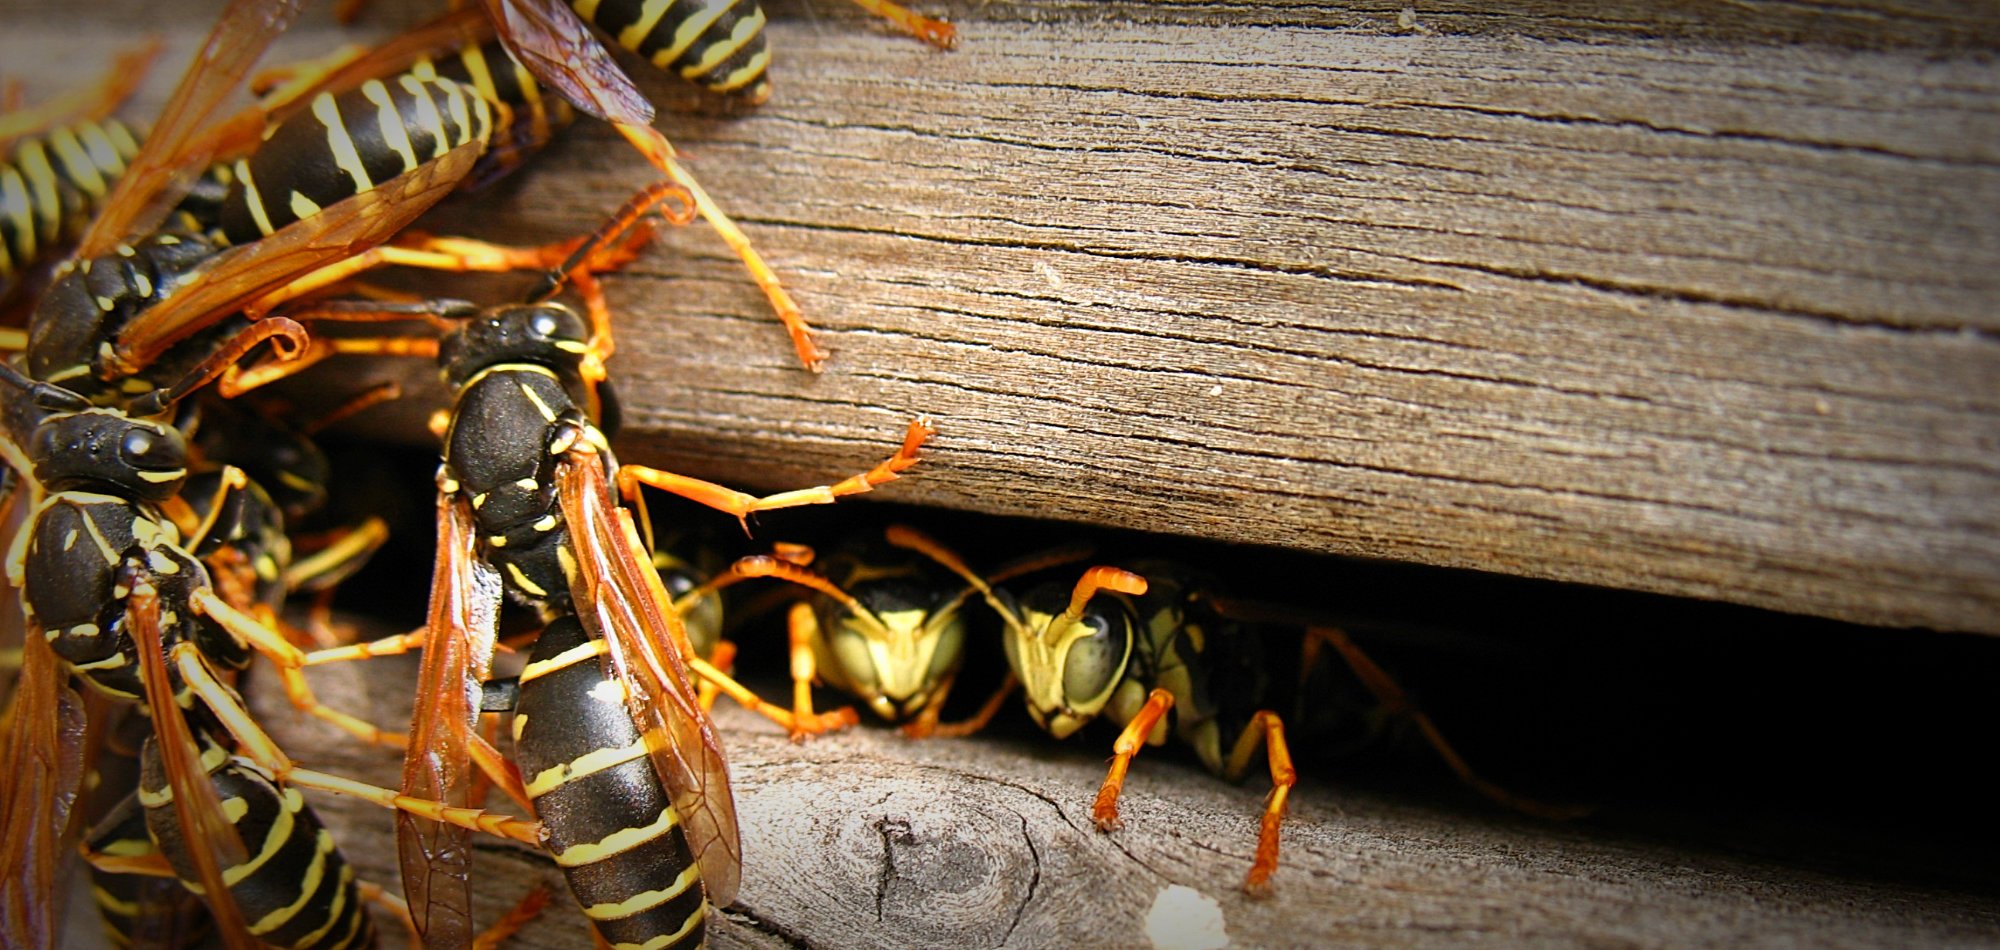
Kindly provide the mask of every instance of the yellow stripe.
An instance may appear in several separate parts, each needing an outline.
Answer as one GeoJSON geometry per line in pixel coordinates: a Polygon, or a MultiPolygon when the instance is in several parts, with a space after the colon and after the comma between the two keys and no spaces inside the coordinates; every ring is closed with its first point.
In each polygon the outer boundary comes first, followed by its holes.
{"type": "Polygon", "coordinates": [[[676,810],[670,805],[662,810],[658,818],[648,825],[616,831],[597,842],[578,844],[552,856],[559,867],[576,867],[598,862],[660,837],[679,824],[676,810]]]}
{"type": "Polygon", "coordinates": [[[334,849],[334,842],[329,832],[322,828],[317,837],[315,854],[302,880],[298,899],[290,905],[274,910],[249,926],[252,933],[259,935],[269,933],[281,927],[300,911],[314,897],[324,876],[328,856],[334,849]]]}
{"type": "Polygon", "coordinates": [[[455,82],[440,80],[435,84],[447,94],[447,104],[453,122],[465,138],[456,144],[461,144],[465,141],[470,141],[475,132],[471,123],[468,104],[464,86],[455,82]]]}
{"type": "MultiPolygon", "coordinates": [[[[30,212],[37,212],[43,223],[32,239],[53,244],[57,240],[61,227],[63,209],[59,194],[59,181],[41,142],[32,139],[19,150],[16,162],[34,199],[26,206],[30,212]]],[[[35,253],[34,245],[30,245],[30,249],[24,252],[31,259],[35,253]]]]}
{"type": "Polygon", "coordinates": [[[707,87],[716,92],[733,92],[760,78],[768,69],[770,54],[768,48],[758,51],[747,64],[732,73],[724,80],[708,83],[707,87]]]}
{"type": "Polygon", "coordinates": [[[450,148],[442,115],[439,111],[428,87],[409,74],[399,77],[400,86],[415,100],[418,123],[433,137],[432,158],[440,157],[450,148]]]}
{"type": "Polygon", "coordinates": [[[130,129],[122,122],[111,120],[102,126],[121,157],[121,167],[138,154],[139,146],[130,129]]]}
{"type": "Polygon", "coordinates": [[[417,167],[418,161],[399,112],[386,86],[380,80],[369,80],[362,85],[362,94],[378,107],[377,121],[379,130],[385,143],[402,157],[404,163],[403,172],[407,173],[417,167]]]}
{"type": "Polygon", "coordinates": [[[313,115],[321,121],[326,130],[327,143],[337,166],[349,174],[357,194],[372,190],[374,185],[361,161],[358,151],[341,118],[336,102],[331,94],[323,93],[315,97],[312,107],[313,115]]]}
{"type": "Polygon", "coordinates": [[[509,561],[506,565],[511,580],[522,590],[535,597],[546,597],[548,592],[531,582],[516,564],[509,561]]]}
{"type": "Polygon", "coordinates": [[[594,920],[613,920],[627,917],[643,912],[677,897],[699,881],[698,864],[691,864],[677,876],[674,883],[664,889],[642,892],[618,903],[591,905],[583,908],[584,914],[594,920]]]}
{"type": "Polygon", "coordinates": [[[582,661],[602,655],[606,652],[606,642],[601,639],[593,639],[566,650],[554,657],[527,664],[518,675],[518,683],[524,685],[535,679],[582,661]]]}
{"type": "Polygon", "coordinates": [[[37,242],[27,189],[19,171],[11,166],[0,165],[0,212],[13,222],[20,235],[20,249],[25,261],[33,258],[37,242]]]}
{"type": "MultiPolygon", "coordinates": [[[[620,46],[628,50],[637,50],[645,39],[654,29],[665,12],[674,4],[675,0],[645,0],[638,18],[617,36],[616,41],[620,46]]],[[[717,17],[732,4],[716,3],[713,10],[717,17]]]]}
{"type": "Polygon", "coordinates": [[[517,384],[522,392],[544,417],[545,421],[552,423],[556,421],[557,415],[551,407],[546,404],[533,389],[524,384],[517,384]]]}
{"type": "Polygon", "coordinates": [[[659,950],[664,947],[670,946],[683,939],[705,919],[707,904],[703,902],[689,917],[678,930],[672,933],[659,935],[641,944],[621,943],[613,945],[615,950],[659,950]]]}
{"type": "Polygon", "coordinates": [[[702,51],[702,56],[698,61],[681,69],[679,74],[688,79],[695,79],[709,72],[740,49],[764,24],[760,7],[755,16],[746,18],[738,22],[728,39],[712,44],[702,51]]]}
{"type": "Polygon", "coordinates": [[[293,945],[297,946],[314,947],[323,946],[322,941],[335,925],[342,922],[354,874],[353,866],[344,864],[341,870],[331,905],[325,909],[328,916],[324,925],[308,934],[293,945]]]}
{"type": "Polygon", "coordinates": [[[553,766],[536,775],[526,786],[526,792],[530,799],[539,797],[572,780],[582,778],[648,755],[648,743],[643,739],[624,747],[598,749],[578,757],[573,761],[553,766]]]}
{"type": "Polygon", "coordinates": [[[295,218],[302,220],[317,214],[322,210],[318,204],[300,192],[292,191],[290,202],[290,208],[295,218]]]}
{"type": "Polygon", "coordinates": [[[156,849],[150,837],[137,837],[112,841],[97,849],[98,854],[115,857],[132,857],[155,853],[156,849]]]}
{"type": "Polygon", "coordinates": [[[704,10],[682,22],[670,44],[656,52],[651,60],[657,68],[665,69],[677,59],[733,4],[717,3],[712,8],[704,10]]]}
{"type": "Polygon", "coordinates": [[[123,157],[103,127],[95,123],[82,126],[79,136],[95,167],[116,176],[125,170],[123,157]]]}
{"type": "Polygon", "coordinates": [[[94,165],[71,129],[67,127],[59,127],[50,133],[48,139],[50,145],[65,164],[72,182],[85,191],[94,199],[101,199],[106,194],[107,184],[94,165]]]}
{"type": "Polygon", "coordinates": [[[246,160],[238,160],[235,165],[235,173],[242,183],[246,206],[250,213],[254,223],[261,234],[268,235],[273,233],[274,229],[268,217],[261,198],[261,193],[252,176],[246,160]]]}
{"type": "MultiPolygon", "coordinates": [[[[272,858],[290,838],[295,822],[295,814],[303,805],[303,797],[295,790],[287,789],[284,796],[284,806],[268,832],[258,854],[242,864],[224,870],[223,877],[226,885],[232,887],[254,873],[272,858]]],[[[239,823],[241,815],[231,817],[232,824],[239,823]]]]}
{"type": "Polygon", "coordinates": [[[138,905],[136,901],[126,901],[118,898],[98,886],[92,886],[92,892],[94,900],[103,912],[124,917],[135,917],[138,912],[138,905]]]}
{"type": "Polygon", "coordinates": [[[485,98],[496,101],[499,97],[489,66],[480,46],[468,46],[462,50],[460,58],[465,67],[473,87],[485,98]]]}

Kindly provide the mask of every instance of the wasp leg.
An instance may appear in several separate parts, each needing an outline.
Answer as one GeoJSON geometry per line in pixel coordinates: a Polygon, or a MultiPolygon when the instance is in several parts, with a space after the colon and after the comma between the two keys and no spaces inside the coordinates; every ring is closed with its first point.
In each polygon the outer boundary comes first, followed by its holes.
{"type": "Polygon", "coordinates": [[[755,250],[740,229],[676,160],[673,148],[659,132],[653,128],[619,123],[617,128],[652,164],[689,193],[698,212],[744,264],[757,286],[762,290],[790,337],[799,360],[810,371],[819,372],[828,356],[812,339],[810,326],[804,320],[800,309],[780,283],[776,274],[755,250]]]}
{"type": "MultiPolygon", "coordinates": [[[[737,652],[737,646],[731,641],[723,640],[716,643],[711,660],[712,665],[726,672],[733,672],[733,661],[737,652]]],[[[721,691],[717,685],[704,679],[697,686],[697,700],[704,711],[711,711],[721,691]]]]}
{"type": "Polygon", "coordinates": [[[472,808],[450,806],[322,772],[299,767],[252,718],[231,690],[217,680],[192,642],[176,644],[170,655],[185,682],[195,691],[238,744],[238,752],[250,758],[282,783],[360,798],[413,815],[540,846],[540,823],[472,808]]]}
{"type": "Polygon", "coordinates": [[[576,245],[575,239],[535,248],[516,248],[468,239],[418,236],[399,240],[396,244],[380,245],[318,269],[270,291],[244,307],[245,314],[256,320],[284,303],[303,297],[372,269],[384,266],[403,266],[451,272],[503,272],[521,270],[546,270],[563,262],[576,245]]]}
{"type": "Polygon", "coordinates": [[[762,497],[753,496],[702,480],[636,465],[622,465],[617,473],[620,492],[628,499],[635,497],[640,483],[675,494],[744,519],[754,512],[802,505],[831,503],[840,497],[867,492],[879,485],[900,477],[900,473],[915,464],[920,446],[934,431],[926,417],[910,422],[903,444],[893,455],[869,471],[832,485],[789,491],[762,497]]]}
{"type": "MultiPolygon", "coordinates": [[[[550,900],[548,889],[538,885],[530,891],[498,921],[474,938],[471,945],[474,950],[494,950],[541,914],[550,900]]],[[[418,940],[410,946],[421,945],[418,940]]]]}
{"type": "Polygon", "coordinates": [[[1339,628],[1321,626],[1307,629],[1302,659],[1314,660],[1319,642],[1330,644],[1382,705],[1387,715],[1405,717],[1417,727],[1448,768],[1466,785],[1500,805],[1529,815],[1555,820],[1570,820],[1588,814],[1590,809],[1580,806],[1550,804],[1518,796],[1478,775],[1446,739],[1427,714],[1412,702],[1402,687],[1369,657],[1339,628]]]}
{"type": "Polygon", "coordinates": [[[429,635],[428,628],[420,628],[404,634],[393,635],[375,640],[318,650],[306,654],[303,661],[305,666],[312,666],[335,662],[342,662],[405,654],[424,645],[429,635]]]}
{"type": "Polygon", "coordinates": [[[150,877],[177,878],[177,873],[165,855],[155,848],[139,853],[110,853],[83,846],[80,851],[82,857],[92,868],[107,874],[134,875],[150,877]]]}
{"type": "Polygon", "coordinates": [[[389,336],[385,337],[314,337],[297,357],[280,360],[269,360],[247,367],[232,364],[216,382],[217,392],[224,398],[232,398],[296,374],[330,357],[344,355],[411,357],[435,359],[437,354],[437,340],[426,337],[389,336]]]}
{"type": "Polygon", "coordinates": [[[1093,820],[1100,831],[1112,831],[1121,827],[1122,822],[1118,815],[1117,803],[1131,759],[1145,744],[1154,727],[1174,704],[1174,696],[1168,689],[1155,687],[1150,693],[1145,703],[1123,730],[1114,744],[1114,757],[1093,806],[1092,812],[1093,820]]]}
{"type": "Polygon", "coordinates": [[[1265,804],[1256,854],[1244,884],[1244,890],[1254,896],[1268,896],[1271,887],[1268,880],[1277,867],[1280,825],[1291,788],[1295,785],[1296,777],[1280,717],[1273,711],[1259,710],[1239,736],[1225,765],[1224,778],[1233,782],[1242,779],[1260,743],[1265,747],[1273,786],[1265,804]]]}
{"type": "Polygon", "coordinates": [[[912,738],[957,738],[973,734],[983,729],[999,711],[1008,697],[1019,685],[1018,675],[1010,671],[1000,686],[971,718],[953,723],[937,723],[935,713],[930,718],[933,726],[924,734],[915,734],[906,725],[904,733],[912,738]]]}
{"type": "Polygon", "coordinates": [[[879,17],[887,19],[906,32],[940,49],[953,49],[957,44],[956,28],[950,23],[920,15],[889,0],[851,0],[857,5],[879,17]]]}
{"type": "Polygon", "coordinates": [[[409,910],[407,903],[380,886],[364,880],[355,880],[355,887],[361,898],[375,904],[400,922],[411,938],[410,946],[421,946],[421,936],[416,928],[414,919],[409,910]]]}
{"type": "MultiPolygon", "coordinates": [[[[809,722],[818,720],[813,707],[812,686],[817,676],[816,665],[811,643],[818,634],[818,624],[811,604],[799,602],[793,605],[788,614],[788,643],[789,671],[793,684],[793,714],[796,720],[809,722]]],[[[850,708],[827,714],[838,718],[844,714],[858,719],[858,715],[850,708]]],[[[794,740],[804,737],[795,733],[794,740]]]]}
{"type": "Polygon", "coordinates": [[[408,743],[405,733],[389,731],[319,702],[305,679],[306,655],[279,633],[233,607],[212,592],[204,590],[196,593],[193,598],[197,610],[215,621],[277,666],[288,698],[295,707],[353,735],[366,742],[400,748],[408,743]]]}
{"type": "Polygon", "coordinates": [[[853,727],[860,719],[852,707],[844,707],[833,711],[804,718],[775,704],[766,701],[707,661],[696,657],[688,657],[689,670],[705,681],[714,684],[720,691],[746,708],[771,720],[787,730],[794,741],[801,741],[808,736],[853,727]]]}

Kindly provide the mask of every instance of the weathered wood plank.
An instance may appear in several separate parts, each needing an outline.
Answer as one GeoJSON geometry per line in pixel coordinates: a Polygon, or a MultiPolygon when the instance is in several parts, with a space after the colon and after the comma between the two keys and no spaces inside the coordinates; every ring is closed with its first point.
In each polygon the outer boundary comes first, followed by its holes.
{"type": "MultiPolygon", "coordinates": [[[[628,406],[627,457],[767,487],[815,483],[865,465],[914,412],[932,413],[943,431],[920,474],[893,489],[901,499],[1722,599],[1874,623],[2000,632],[2000,343],[2000,224],[2000,92],[1991,15],[1931,7],[1710,5],[1655,18],[1647,6],[1600,3],[1580,12],[1457,4],[1400,26],[1395,7],[1023,4],[951,6],[966,43],[950,55],[887,38],[839,8],[778,6],[779,94],[753,115],[661,120],[816,320],[835,361],[817,378],[796,370],[759,297],[705,229],[673,234],[612,287],[624,327],[617,370],[628,406]]],[[[604,130],[581,127],[532,174],[452,218],[481,234],[541,238],[584,228],[645,175],[604,130]]],[[[74,71],[96,62],[43,15],[13,34],[74,71]]],[[[694,98],[662,81],[649,87],[683,108],[694,98]]]]}
{"type": "MultiPolygon", "coordinates": [[[[1230,787],[1166,756],[1140,759],[1128,788],[1124,829],[1109,836],[1093,830],[1087,811],[1104,766],[1098,750],[1084,746],[1002,740],[907,742],[888,729],[864,729],[795,746],[772,725],[730,706],[719,710],[744,835],[744,887],[712,937],[720,947],[1195,946],[1187,922],[1150,944],[1149,921],[1162,905],[1218,911],[1232,946],[1692,945],[1803,944],[1828,947],[2000,946],[2000,909],[1993,901],[1866,875],[1839,876],[1614,830],[1555,827],[1472,806],[1413,802],[1318,782],[1302,783],[1292,800],[1275,897],[1257,902],[1236,891],[1254,842],[1262,779],[1230,787]]],[[[510,945],[525,948],[589,946],[588,937],[551,863],[506,843],[481,845],[476,882],[481,917],[492,920],[537,881],[559,889],[550,910],[510,945]]],[[[289,709],[275,688],[259,690],[259,719],[314,766],[393,784],[400,761],[390,753],[357,751],[353,743],[289,709]]],[[[391,721],[407,706],[414,664],[382,661],[315,668],[312,681],[328,700],[391,721]]],[[[315,796],[348,856],[374,880],[394,881],[393,822],[373,806],[315,796]]]]}

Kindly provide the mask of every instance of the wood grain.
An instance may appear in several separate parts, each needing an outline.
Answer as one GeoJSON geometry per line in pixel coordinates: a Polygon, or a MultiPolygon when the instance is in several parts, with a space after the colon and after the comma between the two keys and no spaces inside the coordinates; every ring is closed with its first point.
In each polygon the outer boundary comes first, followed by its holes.
{"type": "MultiPolygon", "coordinates": [[[[892,38],[838,4],[776,5],[777,97],[753,114],[720,117],[665,80],[647,87],[671,107],[661,123],[787,281],[835,357],[823,376],[799,371],[757,292],[707,229],[671,234],[617,282],[627,458],[733,483],[781,488],[833,480],[885,453],[907,417],[928,412],[942,430],[922,469],[890,491],[900,500],[1703,597],[1871,623],[2000,633],[2000,309],[2000,89],[1993,15],[1952,6],[1701,4],[1663,15],[1647,5],[1452,5],[1400,19],[1398,5],[1097,4],[947,4],[965,39],[951,54],[892,38]]],[[[483,235],[536,240],[585,229],[647,175],[605,129],[581,126],[519,181],[456,209],[446,221],[483,235]]],[[[56,57],[72,76],[98,61],[41,6],[9,12],[8,65],[56,57]]],[[[304,45],[326,25],[309,20],[288,41],[304,45]]]]}
{"type": "MultiPolygon", "coordinates": [[[[2000,910],[1990,898],[1905,883],[1886,873],[1837,875],[1616,828],[1549,825],[1466,804],[1463,794],[1415,802],[1313,780],[1300,785],[1287,819],[1275,897],[1253,901],[1235,889],[1248,865],[1264,790],[1261,779],[1231,787],[1168,755],[1141,756],[1125,796],[1125,829],[1108,836],[1093,829],[1087,811],[1103,769],[1100,747],[1037,740],[905,741],[891,730],[868,728],[796,745],[765,720],[728,706],[719,710],[742,828],[745,866],[740,900],[722,914],[711,939],[717,947],[1177,946],[1148,937],[1155,906],[1213,905],[1233,946],[1695,945],[1800,944],[1825,947],[2000,946],[2000,910]]],[[[479,846],[476,880],[480,918],[490,921],[537,882],[557,889],[551,909],[510,945],[523,948],[588,947],[589,938],[551,862],[503,841],[479,846]]],[[[260,721],[313,766],[393,784],[400,758],[367,750],[288,708],[276,688],[257,694],[260,721]]],[[[314,668],[313,684],[330,701],[392,721],[407,704],[415,664],[381,661],[314,668]]],[[[375,806],[315,795],[314,806],[334,827],[345,854],[375,881],[394,881],[393,822],[375,806]]]]}

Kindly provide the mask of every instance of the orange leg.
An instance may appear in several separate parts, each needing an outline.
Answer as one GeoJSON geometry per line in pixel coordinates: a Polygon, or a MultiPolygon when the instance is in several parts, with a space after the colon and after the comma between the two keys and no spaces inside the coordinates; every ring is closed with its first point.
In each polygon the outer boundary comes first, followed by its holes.
{"type": "Polygon", "coordinates": [[[451,272],[502,272],[524,270],[548,270],[563,263],[579,242],[575,239],[529,248],[511,247],[462,238],[409,235],[392,244],[378,246],[316,270],[268,292],[243,309],[253,319],[262,317],[284,303],[308,295],[380,266],[404,266],[451,272]]]}
{"type": "Polygon", "coordinates": [[[1019,685],[1018,676],[1010,671],[1000,686],[971,718],[953,723],[935,724],[936,715],[931,716],[933,726],[926,734],[916,734],[906,727],[903,733],[911,738],[957,738],[973,734],[983,729],[1000,710],[1005,700],[1019,685]]]}
{"type": "Polygon", "coordinates": [[[619,124],[618,129],[652,164],[689,193],[697,210],[735,254],[743,261],[753,280],[764,293],[791,339],[799,359],[810,371],[819,372],[828,356],[814,342],[800,309],[780,284],[776,274],[750,244],[748,239],[676,159],[674,149],[658,131],[650,127],[619,124]]]}
{"type": "MultiPolygon", "coordinates": [[[[498,921],[475,937],[471,945],[474,950],[494,950],[541,914],[548,904],[550,897],[548,889],[538,885],[527,893],[520,902],[498,921]]],[[[410,946],[419,946],[421,941],[413,941],[410,946]]]]}
{"type": "Polygon", "coordinates": [[[801,718],[793,712],[764,700],[742,684],[701,658],[689,658],[689,667],[698,677],[713,684],[724,694],[750,710],[771,720],[787,730],[795,742],[810,736],[852,727],[858,723],[859,718],[853,707],[846,707],[826,713],[813,715],[809,718],[801,718]]]}
{"type": "Polygon", "coordinates": [[[1591,809],[1583,806],[1549,804],[1518,796],[1478,775],[1446,739],[1427,714],[1412,702],[1402,687],[1369,657],[1341,630],[1331,627],[1308,628],[1301,657],[1307,663],[1315,660],[1320,642],[1331,645],[1382,705],[1386,714],[1406,718],[1415,725],[1446,765],[1463,783],[1498,804],[1529,815],[1555,820],[1569,820],[1587,815],[1591,809]]]}
{"type": "Polygon", "coordinates": [[[334,662],[342,662],[408,653],[423,646],[429,637],[428,628],[419,628],[408,633],[386,637],[380,639],[314,651],[304,657],[304,666],[311,666],[334,662]]]}
{"type": "Polygon", "coordinates": [[[410,357],[436,359],[438,340],[427,337],[313,337],[302,354],[290,359],[268,361],[252,366],[231,365],[216,382],[217,392],[224,398],[231,398],[296,374],[332,356],[353,355],[410,357]]]}
{"type": "Polygon", "coordinates": [[[1126,726],[1114,744],[1114,757],[1093,806],[1092,817],[1100,831],[1116,830],[1123,825],[1118,815],[1117,802],[1131,760],[1145,744],[1154,727],[1174,704],[1173,694],[1164,688],[1153,688],[1140,710],[1126,726]]]}
{"type": "Polygon", "coordinates": [[[889,0],[851,0],[857,5],[878,16],[889,20],[903,30],[941,49],[953,49],[957,43],[955,28],[949,23],[919,15],[889,0]]]}
{"type": "Polygon", "coordinates": [[[840,497],[867,492],[877,485],[891,481],[917,462],[918,449],[934,431],[925,417],[910,423],[903,443],[893,455],[867,472],[832,485],[784,492],[760,498],[697,479],[636,465],[620,466],[617,475],[621,493],[629,499],[636,497],[638,486],[642,484],[672,493],[744,519],[754,512],[811,504],[831,503],[840,497]]]}
{"type": "MultiPolygon", "coordinates": [[[[733,661],[737,652],[737,646],[731,641],[723,640],[716,643],[711,660],[713,665],[726,672],[733,672],[733,661]]],[[[697,684],[697,700],[704,711],[711,711],[720,693],[720,688],[712,683],[704,680],[697,684]]]]}
{"type": "Polygon", "coordinates": [[[1259,710],[1239,736],[1225,767],[1224,777],[1231,781],[1238,781],[1247,771],[1250,760],[1261,743],[1265,747],[1273,786],[1267,798],[1261,822],[1259,841],[1253,863],[1244,883],[1244,890],[1253,896],[1268,896],[1271,888],[1269,881],[1278,864],[1279,832],[1289,793],[1297,781],[1280,716],[1268,710],[1259,710]]]}

